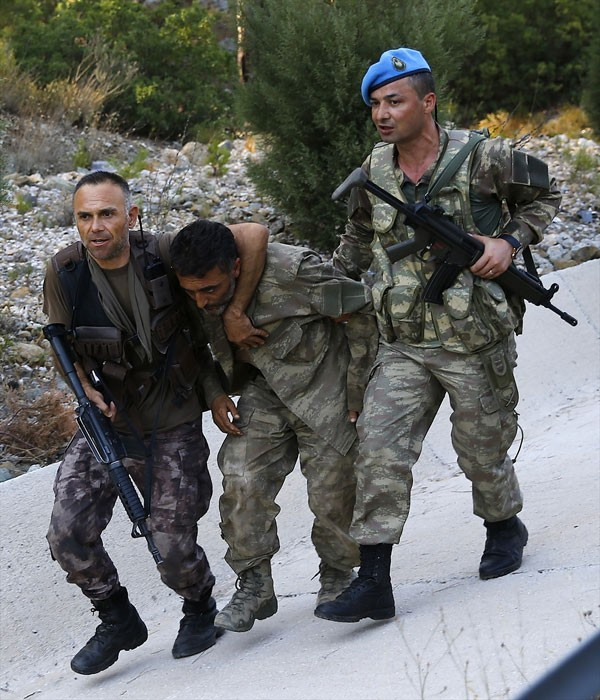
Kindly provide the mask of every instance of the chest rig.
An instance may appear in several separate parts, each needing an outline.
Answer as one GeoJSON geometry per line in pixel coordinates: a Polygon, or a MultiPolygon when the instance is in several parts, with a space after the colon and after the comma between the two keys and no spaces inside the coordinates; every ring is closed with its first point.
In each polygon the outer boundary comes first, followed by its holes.
{"type": "MultiPolygon", "coordinates": [[[[427,304],[423,301],[423,291],[436,266],[435,257],[423,258],[413,255],[392,264],[384,248],[397,242],[408,240],[415,232],[404,223],[404,216],[395,208],[369,193],[372,208],[373,242],[372,246],[375,277],[373,297],[380,333],[389,342],[396,340],[419,344],[426,338],[436,338],[447,350],[460,353],[472,352],[493,344],[516,328],[517,319],[498,283],[476,279],[467,268],[460,272],[454,284],[443,292],[443,305],[427,304]]],[[[498,201],[479,202],[472,198],[470,188],[473,157],[476,146],[486,137],[478,132],[463,130],[450,130],[444,151],[439,159],[424,198],[430,205],[440,207],[453,222],[464,230],[483,233],[492,236],[499,234],[502,220],[502,204],[498,201]],[[473,206],[477,207],[477,222],[474,216],[473,206]]],[[[373,150],[370,160],[370,179],[402,201],[407,201],[395,169],[395,150],[393,144],[379,144],[373,150]]]]}
{"type": "Polygon", "coordinates": [[[176,392],[189,392],[197,376],[198,370],[194,359],[193,348],[188,328],[188,318],[180,299],[177,304],[175,287],[169,278],[159,252],[158,238],[133,230],[129,235],[131,255],[130,262],[143,285],[150,307],[150,325],[153,361],[142,360],[136,350],[140,342],[137,336],[130,337],[110,321],[102,305],[86,259],[85,249],[81,242],[73,243],[53,257],[53,264],[71,311],[70,331],[74,348],[86,372],[96,369],[101,369],[104,380],[113,395],[119,400],[125,400],[127,394],[141,396],[149,389],[153,380],[164,374],[177,383],[176,392]]]}

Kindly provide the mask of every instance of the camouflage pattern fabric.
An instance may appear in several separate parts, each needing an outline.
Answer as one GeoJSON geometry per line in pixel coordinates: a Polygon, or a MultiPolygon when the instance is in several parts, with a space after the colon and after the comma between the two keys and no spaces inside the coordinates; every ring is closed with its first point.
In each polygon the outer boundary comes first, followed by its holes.
{"type": "MultiPolygon", "coordinates": [[[[435,259],[431,255],[423,259],[412,255],[392,265],[384,250],[387,246],[412,238],[414,231],[404,224],[403,216],[394,208],[357,187],[350,198],[348,226],[334,255],[335,264],[352,276],[361,276],[371,265],[373,300],[382,339],[392,343],[395,339],[412,344],[426,345],[439,344],[452,352],[469,353],[491,346],[514,330],[520,330],[523,305],[506,297],[498,282],[475,277],[466,268],[445,292],[443,305],[426,304],[422,299],[424,286],[435,270],[435,259]]],[[[560,194],[549,178],[546,165],[523,152],[514,150],[506,139],[483,140],[447,186],[441,189],[431,200],[432,205],[441,206],[454,222],[466,230],[492,236],[508,233],[525,245],[539,240],[560,205],[560,194]]],[[[395,153],[391,144],[379,144],[364,165],[372,180],[402,201],[411,201],[411,195],[421,202],[438,171],[440,164],[434,163],[416,187],[406,183],[402,171],[395,165],[395,153]]],[[[441,130],[439,160],[447,159],[460,145],[457,137],[449,144],[448,132],[441,130]]]]}
{"type": "MultiPolygon", "coordinates": [[[[215,580],[204,552],[197,542],[197,521],[207,512],[212,494],[212,485],[207,466],[209,450],[199,421],[156,434],[153,444],[152,514],[147,523],[165,563],[158,566],[162,582],[185,599],[200,600],[212,589],[215,580]]],[[[58,469],[54,485],[55,500],[47,537],[52,555],[67,573],[67,581],[78,585],[86,596],[94,600],[101,600],[110,596],[119,585],[118,573],[103,545],[101,536],[111,519],[117,496],[106,465],[97,463],[79,431],[72,441],[58,469]]],[[[123,462],[139,488],[143,487],[145,462],[127,458],[123,462]]],[[[130,538],[129,530],[124,530],[121,537],[130,538]]],[[[143,548],[144,540],[131,544],[143,548]]]]}
{"type": "MultiPolygon", "coordinates": [[[[347,226],[333,257],[334,265],[355,279],[366,278],[372,288],[373,302],[382,343],[366,392],[364,408],[357,426],[360,440],[357,464],[357,501],[350,533],[362,544],[398,543],[410,506],[413,466],[421,452],[422,442],[447,392],[452,406],[452,440],[460,468],[471,481],[475,514],[492,522],[508,518],[521,510],[522,500],[513,465],[506,453],[515,436],[518,394],[512,370],[516,362],[514,332],[520,330],[522,300],[507,299],[499,283],[478,278],[465,268],[443,295],[443,305],[424,303],[423,288],[435,268],[435,258],[412,255],[391,265],[384,248],[415,235],[397,210],[356,187],[349,197],[347,226]]],[[[450,181],[433,194],[430,204],[443,206],[447,215],[468,231],[495,237],[506,232],[525,245],[539,241],[558,209],[561,196],[544,163],[515,148],[506,139],[485,139],[473,150],[450,181]]],[[[362,165],[371,179],[403,201],[423,201],[429,189],[433,189],[442,164],[464,140],[464,134],[441,130],[438,157],[418,183],[407,182],[396,161],[395,146],[380,143],[362,165]]]]}
{"type": "Polygon", "coordinates": [[[335,568],[350,569],[359,564],[358,546],[348,535],[354,504],[356,482],[353,467],[356,445],[345,455],[341,455],[284,405],[262,376],[258,375],[244,390],[238,404],[240,419],[237,424],[243,432],[243,436],[227,436],[218,455],[218,464],[223,474],[223,493],[220,499],[221,530],[228,547],[225,558],[233,570],[238,574],[273,556],[279,549],[276,521],[280,509],[275,500],[286,478],[292,471],[299,455],[301,470],[307,481],[308,504],[315,517],[311,533],[312,541],[321,561],[335,568]]]}
{"type": "MultiPolygon", "coordinates": [[[[440,348],[418,348],[396,342],[392,344],[382,343],[365,396],[365,408],[358,421],[359,455],[355,465],[358,480],[356,505],[350,533],[361,544],[398,543],[409,511],[412,482],[412,467],[419,457],[424,439],[447,392],[451,404],[452,442],[461,469],[471,482],[474,514],[491,521],[505,520],[522,510],[522,498],[512,462],[507,452],[516,435],[517,419],[513,409],[517,398],[512,371],[506,382],[491,382],[480,355],[457,355],[440,348]]],[[[516,356],[513,346],[500,350],[514,368],[516,356]]]]}
{"type": "MultiPolygon", "coordinates": [[[[304,248],[279,244],[269,244],[265,269],[247,312],[254,325],[265,329],[270,333],[264,345],[244,353],[242,359],[259,369],[283,404],[332,447],[344,455],[356,440],[356,429],[347,419],[348,410],[361,411],[365,385],[377,350],[378,336],[372,309],[370,290],[365,285],[349,279],[315,253],[304,248]],[[350,313],[347,323],[337,323],[332,319],[350,313]]],[[[233,353],[222,332],[221,321],[207,318],[212,351],[227,374],[232,375],[233,353]]]]}
{"type": "MultiPolygon", "coordinates": [[[[358,564],[358,547],[347,535],[354,503],[355,479],[352,467],[357,442],[356,427],[348,421],[348,409],[361,411],[364,389],[379,341],[367,286],[351,280],[306,248],[270,243],[264,272],[247,311],[254,325],[270,331],[264,345],[244,353],[243,359],[260,372],[256,378],[242,388],[238,406],[243,436],[227,436],[217,459],[223,475],[223,495],[220,502],[223,536],[229,547],[226,560],[238,574],[266,557],[271,557],[279,548],[275,519],[279,510],[275,499],[299,455],[302,472],[307,480],[309,506],[315,517],[311,538],[322,561],[336,568],[352,568],[358,564]],[[331,320],[351,313],[345,324],[331,320]]],[[[224,369],[232,369],[232,350],[213,326],[210,346],[224,369]]]]}

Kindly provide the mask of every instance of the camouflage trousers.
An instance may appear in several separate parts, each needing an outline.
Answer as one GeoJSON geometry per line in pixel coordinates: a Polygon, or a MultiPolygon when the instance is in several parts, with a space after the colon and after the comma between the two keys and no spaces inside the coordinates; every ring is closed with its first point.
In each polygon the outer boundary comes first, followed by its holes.
{"type": "Polygon", "coordinates": [[[516,435],[517,419],[515,408],[518,398],[512,370],[517,362],[513,336],[486,354],[460,355],[438,348],[417,348],[398,343],[382,343],[366,391],[363,410],[357,425],[359,436],[359,455],[356,462],[357,482],[357,499],[350,533],[361,544],[398,543],[409,511],[413,467],[420,455],[423,441],[447,393],[451,407],[451,435],[459,466],[471,483],[474,514],[490,521],[499,521],[510,517],[522,510],[522,497],[512,461],[507,453],[516,435]],[[493,371],[495,361],[498,378],[493,371]]]}
{"type": "Polygon", "coordinates": [[[228,547],[225,559],[237,574],[265,559],[270,559],[279,549],[276,519],[280,509],[275,500],[287,477],[293,470],[299,456],[300,469],[307,481],[308,505],[314,516],[311,537],[317,553],[322,561],[336,568],[351,568],[359,564],[358,546],[348,535],[355,499],[355,479],[353,464],[356,453],[356,442],[345,457],[329,445],[284,405],[260,375],[245,388],[237,404],[240,420],[235,422],[243,432],[243,436],[227,436],[218,455],[218,463],[223,475],[223,493],[220,499],[221,530],[228,547]]]}
{"type": "MultiPolygon", "coordinates": [[[[197,542],[197,521],[207,512],[212,494],[212,483],[207,467],[209,451],[199,420],[156,435],[152,443],[153,457],[151,515],[147,522],[164,562],[158,567],[162,581],[179,595],[192,600],[199,600],[212,590],[215,580],[204,552],[197,542]]],[[[101,600],[111,595],[120,583],[115,565],[104,548],[101,536],[111,519],[118,495],[110,479],[107,465],[97,463],[80,431],[73,439],[58,469],[54,485],[55,499],[47,536],[52,556],[67,573],[67,581],[78,585],[86,596],[94,600],[101,600]]],[[[143,461],[126,458],[122,461],[139,489],[143,490],[145,465],[143,461]]],[[[139,547],[139,557],[151,556],[145,547],[145,540],[132,541],[131,547],[139,547]]],[[[130,532],[123,529],[122,538],[130,538],[130,532]]]]}

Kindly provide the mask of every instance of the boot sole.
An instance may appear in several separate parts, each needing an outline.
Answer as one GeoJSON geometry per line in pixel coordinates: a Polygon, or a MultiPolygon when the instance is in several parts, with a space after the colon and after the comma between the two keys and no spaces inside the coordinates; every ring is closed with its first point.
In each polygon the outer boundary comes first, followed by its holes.
{"type": "Polygon", "coordinates": [[[248,623],[242,627],[239,626],[235,627],[223,621],[218,621],[216,617],[214,623],[215,627],[234,632],[245,632],[251,630],[255,621],[266,619],[276,613],[278,609],[278,605],[277,598],[274,596],[262,604],[248,623]]]}
{"type": "Polygon", "coordinates": [[[314,610],[314,615],[319,618],[331,621],[351,623],[357,622],[363,619],[383,620],[395,617],[395,607],[390,607],[375,611],[371,611],[362,615],[348,616],[344,616],[332,614],[326,614],[318,610],[314,610]]]}
{"type": "Polygon", "coordinates": [[[147,641],[148,635],[147,629],[143,621],[143,632],[141,629],[139,636],[135,638],[135,640],[126,646],[120,648],[111,656],[107,658],[104,662],[92,667],[88,666],[83,668],[78,668],[76,663],[74,663],[74,659],[71,661],[70,666],[73,671],[81,675],[92,675],[107,669],[117,661],[121,651],[127,651],[132,650],[140,646],[147,641]]]}

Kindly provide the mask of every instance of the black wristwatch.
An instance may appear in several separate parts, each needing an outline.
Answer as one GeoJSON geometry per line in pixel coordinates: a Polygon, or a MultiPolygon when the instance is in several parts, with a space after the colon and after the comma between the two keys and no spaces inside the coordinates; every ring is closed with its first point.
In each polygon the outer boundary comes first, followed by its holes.
{"type": "Polygon", "coordinates": [[[519,240],[517,240],[514,236],[507,234],[500,234],[499,238],[506,241],[510,243],[513,248],[512,255],[512,260],[522,251],[523,247],[519,240]]]}

